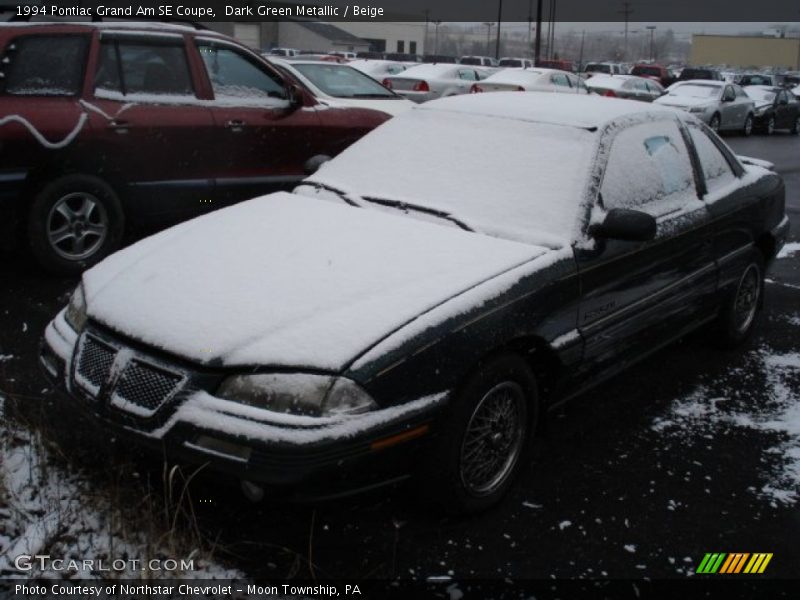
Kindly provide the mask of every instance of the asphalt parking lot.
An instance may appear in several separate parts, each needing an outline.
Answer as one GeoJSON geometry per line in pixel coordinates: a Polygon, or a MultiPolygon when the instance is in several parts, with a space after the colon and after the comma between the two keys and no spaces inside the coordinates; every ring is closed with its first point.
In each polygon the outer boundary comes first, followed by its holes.
{"type": "MultiPolygon", "coordinates": [[[[704,332],[697,332],[553,414],[518,484],[498,508],[472,519],[451,519],[432,514],[415,500],[410,486],[372,496],[313,507],[249,503],[238,491],[199,481],[192,489],[199,530],[219,545],[221,558],[251,576],[291,576],[424,579],[434,576],[517,580],[554,577],[681,578],[693,573],[706,552],[774,552],[766,577],[796,577],[800,556],[800,451],[800,433],[783,424],[785,415],[800,406],[800,253],[778,260],[768,275],[765,306],[758,334],[737,352],[717,352],[704,332]]],[[[30,419],[46,419],[53,402],[36,361],[39,338],[48,320],[65,302],[76,281],[45,276],[23,255],[12,255],[3,260],[0,293],[0,390],[21,406],[30,419]]],[[[800,137],[777,133],[774,137],[726,138],[737,153],[772,161],[785,178],[792,240],[800,241],[800,137]]],[[[96,432],[71,431],[64,438],[66,457],[85,469],[107,470],[111,458],[87,458],[81,450],[92,444],[96,432]]]]}

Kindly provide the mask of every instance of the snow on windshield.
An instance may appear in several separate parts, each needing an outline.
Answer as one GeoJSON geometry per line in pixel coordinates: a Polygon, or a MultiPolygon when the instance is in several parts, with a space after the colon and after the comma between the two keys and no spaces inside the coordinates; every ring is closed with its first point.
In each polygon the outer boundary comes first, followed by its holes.
{"type": "Polygon", "coordinates": [[[595,134],[580,128],[476,115],[466,116],[442,110],[416,109],[391,120],[349,148],[333,161],[326,164],[310,179],[360,197],[404,202],[448,213],[478,232],[510,240],[558,246],[571,242],[589,172],[595,134]]]}
{"type": "Polygon", "coordinates": [[[669,95],[681,97],[706,98],[714,98],[720,93],[721,86],[698,84],[679,85],[670,90],[669,95]]]}

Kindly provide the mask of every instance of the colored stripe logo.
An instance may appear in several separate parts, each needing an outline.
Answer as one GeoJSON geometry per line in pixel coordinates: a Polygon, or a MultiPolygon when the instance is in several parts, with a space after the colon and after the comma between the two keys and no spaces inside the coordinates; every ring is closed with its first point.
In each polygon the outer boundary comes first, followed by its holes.
{"type": "Polygon", "coordinates": [[[695,573],[704,574],[763,574],[767,566],[773,557],[773,553],[707,553],[704,557],[697,569],[695,573]]]}

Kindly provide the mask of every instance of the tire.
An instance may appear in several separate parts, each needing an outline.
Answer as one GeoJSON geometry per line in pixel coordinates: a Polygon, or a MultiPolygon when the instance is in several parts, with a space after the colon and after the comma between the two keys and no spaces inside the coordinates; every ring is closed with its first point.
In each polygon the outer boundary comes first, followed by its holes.
{"type": "Polygon", "coordinates": [[[709,122],[709,126],[714,132],[719,134],[720,130],[721,122],[721,118],[719,114],[714,114],[709,122]]]}
{"type": "Polygon", "coordinates": [[[775,120],[774,116],[770,116],[767,121],[764,127],[764,134],[769,136],[773,134],[775,129],[775,120]]]}
{"type": "Polygon", "coordinates": [[[96,177],[75,174],[61,177],[43,187],[35,197],[28,217],[28,239],[33,254],[40,264],[49,271],[61,274],[76,274],[97,263],[120,246],[124,227],[124,216],[119,199],[111,187],[96,177]]]}
{"type": "Polygon", "coordinates": [[[800,116],[798,116],[795,120],[793,127],[790,129],[790,133],[794,135],[797,135],[800,131],[800,116]]]}
{"type": "Polygon", "coordinates": [[[721,346],[731,348],[737,346],[746,340],[755,328],[761,308],[764,288],[764,259],[760,252],[753,251],[735,286],[730,295],[725,301],[717,321],[718,342],[721,346]]]}
{"type": "Polygon", "coordinates": [[[748,114],[744,122],[741,133],[744,137],[748,137],[752,134],[753,126],[753,118],[752,114],[748,114]]]}
{"type": "Polygon", "coordinates": [[[432,449],[422,473],[423,482],[420,488],[426,497],[444,511],[451,514],[468,514],[483,511],[500,501],[512,484],[526,453],[531,432],[535,430],[539,414],[537,384],[531,369],[522,357],[514,354],[501,354],[482,364],[469,376],[452,403],[450,412],[443,421],[444,426],[432,449]],[[480,464],[481,459],[490,461],[488,471],[482,471],[487,463],[480,464]]]}

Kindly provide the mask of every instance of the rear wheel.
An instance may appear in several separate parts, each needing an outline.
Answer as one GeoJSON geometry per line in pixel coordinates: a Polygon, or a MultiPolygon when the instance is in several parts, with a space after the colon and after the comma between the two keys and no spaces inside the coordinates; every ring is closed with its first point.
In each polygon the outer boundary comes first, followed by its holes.
{"type": "Polygon", "coordinates": [[[720,334],[719,340],[722,346],[734,347],[747,339],[754,329],[761,306],[764,283],[764,261],[762,255],[754,250],[736,285],[726,301],[718,318],[717,327],[720,334]]]}
{"type": "Polygon", "coordinates": [[[496,357],[478,368],[468,379],[458,395],[453,400],[452,410],[426,464],[422,489],[437,504],[447,512],[459,514],[477,512],[488,508],[499,501],[510,487],[519,468],[530,434],[535,428],[538,415],[538,399],[535,379],[525,360],[515,354],[505,354],[496,357]]]}
{"type": "Polygon", "coordinates": [[[28,234],[31,250],[42,266],[52,271],[67,274],[78,273],[99,261],[120,246],[124,224],[123,212],[119,200],[111,187],[98,178],[84,175],[70,175],[59,178],[46,186],[35,197],[28,219],[28,234]]]}
{"type": "Polygon", "coordinates": [[[746,137],[751,135],[753,127],[753,116],[750,114],[748,114],[744,122],[742,130],[742,134],[746,137]]]}
{"type": "Polygon", "coordinates": [[[800,116],[798,116],[795,120],[793,126],[790,131],[791,134],[796,135],[800,132],[800,116]]]}

